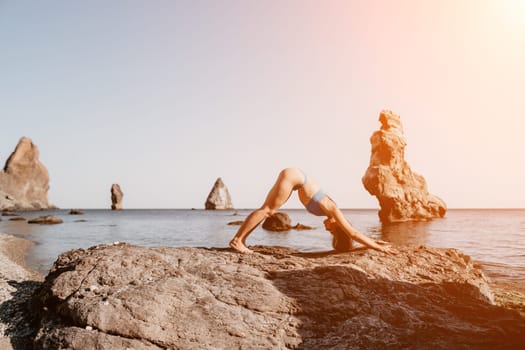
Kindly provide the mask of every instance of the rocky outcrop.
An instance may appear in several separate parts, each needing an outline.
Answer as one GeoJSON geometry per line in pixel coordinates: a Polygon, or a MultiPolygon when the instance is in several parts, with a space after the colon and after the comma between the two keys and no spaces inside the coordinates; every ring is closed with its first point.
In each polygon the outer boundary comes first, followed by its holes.
{"type": "Polygon", "coordinates": [[[39,160],[39,152],[37,146],[33,144],[32,140],[26,137],[22,137],[17,145],[15,149],[6,162],[3,170],[0,174],[0,209],[25,210],[37,210],[55,208],[48,202],[49,176],[47,169],[39,160]]]}
{"type": "Polygon", "coordinates": [[[209,210],[213,210],[234,209],[231,198],[230,194],[227,188],[220,177],[219,177],[214,184],[212,189],[209,194],[205,203],[205,209],[209,210]]]}
{"type": "Polygon", "coordinates": [[[380,114],[381,129],[372,134],[370,141],[372,148],[370,164],[362,180],[364,186],[369,193],[377,197],[380,206],[379,217],[382,222],[395,222],[415,220],[425,220],[438,217],[444,217],[446,212],[446,205],[439,197],[429,194],[425,178],[413,172],[404,158],[404,152],[406,144],[400,117],[389,111],[384,110],[380,114]]]}
{"type": "Polygon", "coordinates": [[[120,184],[112,184],[111,189],[111,199],[112,203],[111,208],[113,210],[122,210],[122,202],[124,194],[123,193],[119,185],[120,184]]]}
{"type": "Polygon", "coordinates": [[[237,254],[228,249],[182,248],[149,248],[117,244],[70,251],[59,256],[33,302],[32,309],[39,314],[39,328],[36,343],[36,349],[125,349],[297,349],[470,349],[519,348],[525,340],[525,320],[518,312],[495,306],[486,278],[469,257],[453,249],[434,249],[421,246],[401,247],[399,255],[389,256],[375,251],[360,249],[347,253],[301,253],[287,248],[255,246],[255,254],[237,254]]]}

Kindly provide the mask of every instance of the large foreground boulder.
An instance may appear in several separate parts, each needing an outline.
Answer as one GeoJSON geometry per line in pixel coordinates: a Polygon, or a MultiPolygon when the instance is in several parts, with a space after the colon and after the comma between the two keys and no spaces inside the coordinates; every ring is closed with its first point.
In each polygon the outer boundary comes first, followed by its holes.
{"type": "Polygon", "coordinates": [[[369,167],[362,179],[363,185],[370,194],[376,196],[380,206],[379,217],[382,222],[398,222],[414,220],[427,220],[433,218],[446,216],[446,204],[438,197],[429,193],[425,179],[420,175],[413,172],[404,158],[404,152],[406,144],[400,117],[390,111],[383,110],[380,114],[381,129],[372,134],[370,141],[372,147],[369,167]]]}
{"type": "Polygon", "coordinates": [[[205,203],[205,209],[210,210],[217,210],[234,209],[229,191],[228,189],[220,177],[219,177],[214,184],[209,194],[205,203]]]}
{"type": "Polygon", "coordinates": [[[434,249],[423,247],[400,247],[401,253],[391,257],[375,251],[361,250],[341,254],[325,253],[300,253],[291,249],[275,247],[251,247],[257,252],[250,255],[238,254],[226,249],[182,248],[148,248],[122,244],[70,251],[59,256],[33,302],[33,308],[40,316],[38,333],[35,342],[37,349],[166,349],[448,349],[474,349],[519,348],[525,341],[525,321],[518,312],[495,306],[485,277],[467,256],[453,249],[434,249]]]}
{"type": "Polygon", "coordinates": [[[0,209],[23,210],[37,210],[55,208],[48,202],[49,180],[49,175],[47,169],[39,160],[39,152],[37,147],[28,137],[22,137],[19,141],[15,149],[6,162],[3,171],[0,171],[0,209]]]}

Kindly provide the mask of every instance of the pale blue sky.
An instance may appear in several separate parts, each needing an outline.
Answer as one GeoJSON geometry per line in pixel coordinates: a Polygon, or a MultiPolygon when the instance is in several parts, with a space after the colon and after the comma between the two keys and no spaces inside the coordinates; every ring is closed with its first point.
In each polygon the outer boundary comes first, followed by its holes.
{"type": "MultiPolygon", "coordinates": [[[[365,191],[360,181],[368,165],[370,150],[369,137],[379,126],[377,119],[381,109],[390,109],[401,116],[408,144],[406,157],[413,170],[425,176],[431,192],[443,198],[449,207],[524,207],[525,188],[523,90],[525,79],[525,7],[520,0],[281,1],[0,1],[0,158],[3,163],[23,135],[33,139],[51,176],[50,201],[62,208],[108,208],[110,184],[119,183],[125,193],[124,208],[201,208],[217,176],[223,178],[238,208],[259,206],[282,167],[298,166],[315,178],[342,208],[376,208],[378,202],[365,191]]],[[[300,207],[295,196],[287,207],[300,207]]]]}

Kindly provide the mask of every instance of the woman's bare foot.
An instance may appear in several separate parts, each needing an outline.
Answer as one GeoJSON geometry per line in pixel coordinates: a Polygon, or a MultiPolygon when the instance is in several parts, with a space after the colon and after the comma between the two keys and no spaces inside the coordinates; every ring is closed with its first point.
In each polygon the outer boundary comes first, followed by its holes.
{"type": "Polygon", "coordinates": [[[240,253],[246,254],[250,254],[254,252],[248,248],[240,241],[234,238],[230,241],[229,246],[236,251],[240,253]]]}

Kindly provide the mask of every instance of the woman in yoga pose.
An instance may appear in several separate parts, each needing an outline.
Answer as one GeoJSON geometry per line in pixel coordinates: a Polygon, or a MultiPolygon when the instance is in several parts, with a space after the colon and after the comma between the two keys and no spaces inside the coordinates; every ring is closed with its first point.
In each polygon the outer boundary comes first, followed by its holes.
{"type": "Polygon", "coordinates": [[[325,216],[328,218],[324,222],[325,227],[333,236],[332,245],[338,251],[349,251],[352,247],[352,239],[374,249],[389,254],[396,254],[397,250],[387,245],[385,241],[374,240],[358,232],[343,215],[333,200],[322,191],[315,181],[307,177],[305,173],[298,169],[294,168],[286,168],[280,172],[278,179],[268,194],[264,204],[258,209],[249,214],[230,243],[230,247],[241,253],[253,253],[246,245],[246,239],[251,232],[265,219],[277,211],[288,199],[291,195],[293,191],[297,191],[300,200],[309,212],[318,216],[325,216]]]}

